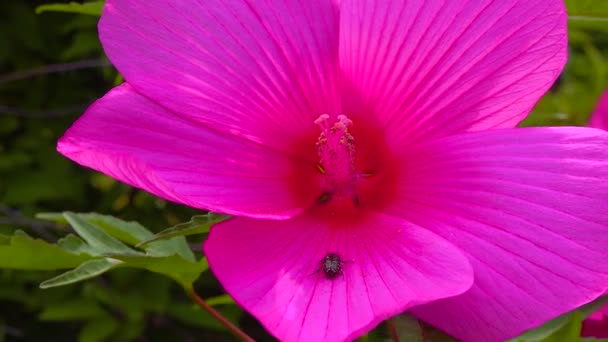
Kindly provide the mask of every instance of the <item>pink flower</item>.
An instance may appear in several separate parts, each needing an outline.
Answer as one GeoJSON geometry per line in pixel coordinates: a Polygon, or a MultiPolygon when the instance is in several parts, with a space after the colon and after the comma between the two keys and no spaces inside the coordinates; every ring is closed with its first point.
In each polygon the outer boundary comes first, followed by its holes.
{"type": "Polygon", "coordinates": [[[600,128],[598,129],[608,130],[608,91],[606,91],[599,100],[594,111],[591,116],[589,123],[589,127],[600,128]]]}
{"type": "Polygon", "coordinates": [[[588,317],[583,321],[581,335],[583,337],[608,338],[608,304],[601,309],[597,311],[588,317]]]}
{"type": "Polygon", "coordinates": [[[211,268],[228,293],[279,339],[290,341],[351,340],[389,317],[406,310],[464,341],[501,341],[596,298],[606,290],[608,279],[608,134],[587,127],[514,129],[560,73],[566,59],[566,13],[561,0],[339,0],[220,0],[186,1],[108,0],[98,28],[105,52],[127,81],[93,104],[59,142],[59,151],[77,162],[174,202],[238,216],[215,226],[203,248],[211,268]]]}
{"type": "MultiPolygon", "coordinates": [[[[586,337],[608,338],[608,304],[601,309],[591,315],[583,321],[581,336],[586,337]]],[[[608,91],[606,91],[600,99],[590,119],[589,125],[592,127],[607,130],[608,128],[608,91]]]]}

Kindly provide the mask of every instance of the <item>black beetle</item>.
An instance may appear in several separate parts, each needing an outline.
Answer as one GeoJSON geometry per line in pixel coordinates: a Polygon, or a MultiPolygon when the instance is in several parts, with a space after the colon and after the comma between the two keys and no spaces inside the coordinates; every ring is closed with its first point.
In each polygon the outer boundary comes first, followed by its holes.
{"type": "Polygon", "coordinates": [[[352,261],[348,261],[342,260],[338,254],[334,253],[328,253],[324,258],[319,261],[320,267],[314,272],[311,275],[315,274],[322,271],[327,279],[334,279],[339,275],[343,275],[343,271],[342,264],[348,262],[354,262],[352,261]]]}

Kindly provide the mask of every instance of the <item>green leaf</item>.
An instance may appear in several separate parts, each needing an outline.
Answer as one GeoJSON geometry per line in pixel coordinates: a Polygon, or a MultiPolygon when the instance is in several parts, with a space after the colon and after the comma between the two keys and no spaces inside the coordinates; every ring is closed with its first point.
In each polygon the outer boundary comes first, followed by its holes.
{"type": "Polygon", "coordinates": [[[69,212],[65,212],[63,215],[77,233],[96,251],[102,254],[138,254],[138,252],[130,248],[117,239],[105,232],[104,230],[97,226],[88,222],[82,215],[69,212]]]}
{"type": "Polygon", "coordinates": [[[226,305],[231,305],[235,304],[233,298],[228,295],[221,295],[213,297],[212,297],[205,300],[206,303],[211,306],[226,305]]]}
{"type": "Polygon", "coordinates": [[[68,224],[68,222],[63,215],[63,213],[53,212],[40,212],[42,213],[37,213],[35,216],[36,219],[51,221],[60,224],[68,224]]]}
{"type": "Polygon", "coordinates": [[[185,259],[179,255],[166,256],[162,257],[142,256],[112,255],[112,258],[123,261],[125,266],[141,268],[168,276],[176,281],[186,289],[190,289],[194,281],[199,278],[200,274],[208,269],[207,259],[203,258],[199,262],[195,262],[185,259]]]}
{"type": "Polygon", "coordinates": [[[96,226],[117,239],[130,245],[135,245],[140,241],[152,237],[154,234],[137,222],[129,221],[125,221],[112,216],[93,213],[87,213],[85,214],[76,214],[82,219],[96,226]]]}
{"type": "Polygon", "coordinates": [[[220,222],[229,218],[230,216],[213,213],[207,213],[209,214],[193,216],[190,221],[173,226],[158,233],[151,238],[143,241],[138,244],[139,247],[155,241],[169,239],[178,236],[184,236],[198,234],[208,233],[213,224],[220,222]]]}
{"type": "Polygon", "coordinates": [[[57,241],[57,246],[61,247],[62,249],[66,250],[75,254],[79,254],[83,253],[95,256],[99,256],[101,254],[97,251],[76,235],[72,234],[68,234],[68,235],[61,239],[57,241]]]}
{"type": "Polygon", "coordinates": [[[83,320],[87,320],[104,316],[108,314],[99,304],[97,301],[91,299],[78,298],[47,305],[39,315],[39,319],[45,321],[60,321],[83,320]]]}
{"type": "Polygon", "coordinates": [[[578,16],[583,17],[608,18],[608,1],[602,0],[565,0],[568,13],[569,17],[578,16]]]}
{"type": "Polygon", "coordinates": [[[54,287],[67,285],[95,277],[123,263],[122,262],[114,259],[106,258],[100,258],[87,261],[83,263],[74,269],[61,274],[55,277],[42,282],[39,286],[44,289],[54,287]]]}
{"type": "Polygon", "coordinates": [[[410,315],[403,314],[391,318],[395,327],[396,332],[398,337],[400,341],[423,342],[425,341],[425,336],[421,326],[416,318],[410,315]]]}
{"type": "Polygon", "coordinates": [[[569,27],[573,27],[604,30],[608,30],[608,1],[602,0],[566,0],[566,4],[568,11],[569,27]]]}
{"type": "Polygon", "coordinates": [[[92,259],[91,255],[80,253],[73,253],[58,246],[39,239],[35,239],[30,237],[22,231],[16,231],[13,237],[2,236],[0,246],[0,268],[6,268],[28,270],[53,270],[70,268],[75,267],[86,261],[92,259]]]}
{"type": "MultiPolygon", "coordinates": [[[[37,216],[60,222],[65,219],[81,237],[70,234],[58,241],[58,246],[50,246],[64,253],[77,255],[82,254],[88,256],[76,268],[59,275],[40,284],[40,288],[46,288],[67,285],[97,276],[118,266],[140,268],[165,275],[173,279],[186,289],[190,289],[194,281],[209,267],[204,258],[197,262],[195,257],[183,236],[175,236],[167,240],[153,241],[145,245],[146,254],[137,251],[124,244],[123,241],[133,245],[144,239],[153,238],[153,234],[137,222],[127,222],[110,216],[93,213],[83,214],[64,212],[61,217],[51,212],[37,216]],[[94,255],[103,257],[90,260],[94,255]]],[[[0,247],[5,239],[0,235],[0,247]]],[[[77,266],[71,263],[71,267],[77,266]]]]}
{"type": "MultiPolygon", "coordinates": [[[[208,313],[196,305],[188,303],[183,303],[177,302],[167,308],[167,314],[174,319],[191,326],[204,328],[208,328],[216,330],[224,331],[227,329],[208,313]]],[[[226,318],[230,321],[234,322],[238,321],[243,312],[238,306],[232,305],[219,307],[216,309],[226,318]]]]}
{"type": "Polygon", "coordinates": [[[83,214],[64,212],[61,217],[52,213],[48,213],[38,216],[60,222],[65,219],[81,237],[70,234],[58,242],[58,247],[68,252],[77,253],[104,257],[87,261],[81,264],[75,269],[66,272],[44,282],[40,286],[44,288],[67,285],[97,276],[117,266],[140,268],[165,275],[175,280],[186,289],[191,288],[192,284],[209,266],[204,258],[197,262],[195,257],[183,236],[176,236],[166,240],[153,241],[145,246],[146,255],[129,247],[123,241],[133,245],[137,243],[142,239],[152,238],[153,234],[137,222],[127,222],[110,216],[93,213],[83,214]]]}
{"type": "Polygon", "coordinates": [[[585,318],[598,310],[608,304],[608,296],[602,296],[591,302],[577,309],[577,311],[581,312],[585,318]]]}
{"type": "Polygon", "coordinates": [[[186,240],[183,236],[179,236],[172,239],[152,242],[144,246],[146,251],[147,255],[161,257],[159,256],[164,256],[179,255],[187,260],[194,262],[196,261],[196,259],[188,244],[186,240]]]}
{"type": "Polygon", "coordinates": [[[0,234],[0,246],[5,245],[9,245],[11,243],[12,237],[10,235],[6,235],[0,234]]]}
{"type": "MultiPolygon", "coordinates": [[[[125,221],[112,216],[93,213],[81,213],[77,214],[71,213],[66,213],[69,215],[74,215],[83,220],[112,237],[132,246],[141,246],[140,241],[145,240],[153,240],[154,234],[139,223],[130,221],[125,221]]],[[[192,261],[196,260],[187,242],[183,236],[178,236],[165,240],[154,241],[143,246],[147,254],[153,256],[168,256],[178,254],[187,259],[192,261]]],[[[42,213],[35,216],[38,218],[53,221],[60,224],[69,223],[64,213],[42,213]]],[[[109,252],[104,249],[95,255],[105,254],[109,252]]]]}
{"type": "Polygon", "coordinates": [[[599,309],[608,302],[608,297],[600,297],[600,298],[573,311],[562,315],[546,323],[535,329],[529,331],[520,336],[508,341],[511,342],[538,342],[585,341],[580,336],[582,322],[585,317],[599,309]]]}
{"type": "Polygon", "coordinates": [[[102,318],[90,321],[85,324],[80,332],[78,340],[80,342],[98,342],[112,340],[108,338],[117,331],[119,327],[119,324],[117,320],[109,315],[102,318]]]}
{"type": "Polygon", "coordinates": [[[509,341],[510,342],[545,342],[552,341],[552,335],[559,333],[559,331],[563,329],[567,329],[569,324],[572,317],[572,313],[567,313],[569,314],[562,315],[556,318],[545,323],[539,327],[535,329],[526,332],[522,335],[516,338],[509,341]]]}
{"type": "Polygon", "coordinates": [[[104,4],[105,1],[91,1],[93,2],[81,3],[76,2],[49,4],[41,5],[36,8],[36,13],[39,14],[45,12],[66,12],[83,14],[90,15],[99,16],[101,15],[104,4]]]}

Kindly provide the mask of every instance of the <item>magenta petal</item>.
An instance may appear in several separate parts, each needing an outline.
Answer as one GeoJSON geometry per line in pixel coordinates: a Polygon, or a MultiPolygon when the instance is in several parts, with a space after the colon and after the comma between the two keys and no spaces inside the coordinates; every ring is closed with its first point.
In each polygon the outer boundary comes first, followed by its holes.
{"type": "Polygon", "coordinates": [[[301,203],[289,193],[288,182],[294,168],[315,170],[316,164],[292,159],[281,153],[244,139],[215,131],[177,116],[137,93],[126,83],[114,89],[90,107],[86,112],[59,141],[58,150],[72,160],[107,174],[117,179],[150,192],[166,199],[192,206],[225,213],[265,218],[288,218],[299,212],[311,203],[301,203]]]}
{"type": "Polygon", "coordinates": [[[608,338],[608,305],[606,305],[583,321],[581,335],[583,337],[608,338]]]}
{"type": "Polygon", "coordinates": [[[602,129],[604,130],[608,130],[608,91],[606,91],[600,99],[591,117],[590,122],[590,126],[596,128],[602,129]]]}
{"type": "Polygon", "coordinates": [[[444,136],[454,133],[500,127],[513,127],[523,119],[560,73],[567,57],[567,19],[563,0],[486,0],[474,1],[428,0],[391,1],[343,0],[340,5],[340,62],[351,96],[344,96],[345,112],[355,112],[367,107],[367,112],[375,113],[388,129],[387,140],[396,145],[424,138],[444,136]]]}
{"type": "Polygon", "coordinates": [[[211,269],[229,294],[242,306],[258,318],[268,331],[283,341],[337,341],[350,340],[369,330],[383,320],[416,305],[460,294],[469,288],[473,280],[472,270],[468,261],[459,250],[438,236],[405,221],[380,214],[373,214],[363,223],[337,229],[330,227],[309,215],[305,214],[288,221],[271,221],[237,218],[215,225],[203,247],[211,269]],[[329,253],[337,253],[344,260],[352,261],[343,264],[343,276],[328,280],[322,272],[314,273],[319,267],[319,261],[329,253]]]}
{"type": "Polygon", "coordinates": [[[336,85],[338,42],[338,7],[335,1],[303,1],[299,0],[275,1],[229,1],[221,0],[187,1],[143,0],[107,0],[99,26],[100,38],[106,54],[129,83],[139,92],[178,114],[188,118],[275,148],[287,149],[286,139],[298,134],[302,129],[310,127],[315,119],[323,113],[340,113],[338,90],[336,85]]]}
{"type": "Polygon", "coordinates": [[[464,341],[502,341],[590,301],[604,293],[608,285],[608,145],[608,133],[590,128],[527,128],[494,130],[456,135],[410,148],[403,159],[407,164],[397,200],[386,212],[404,218],[445,238],[467,253],[475,270],[475,285],[461,296],[438,301],[412,310],[416,315],[464,341]]]}

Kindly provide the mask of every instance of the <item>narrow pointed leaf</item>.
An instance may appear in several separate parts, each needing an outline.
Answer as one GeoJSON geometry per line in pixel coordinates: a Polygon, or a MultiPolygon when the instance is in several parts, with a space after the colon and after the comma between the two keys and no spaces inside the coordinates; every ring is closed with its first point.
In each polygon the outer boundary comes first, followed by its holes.
{"type": "MultiPolygon", "coordinates": [[[[77,214],[82,218],[88,222],[98,227],[115,238],[129,245],[133,246],[140,247],[140,241],[152,239],[155,235],[146,228],[137,222],[125,221],[112,216],[92,213],[86,214],[77,214]]],[[[184,237],[176,237],[171,239],[148,244],[143,247],[147,254],[153,256],[168,256],[178,254],[188,260],[195,261],[195,257],[187,243],[184,237]]]]}
{"type": "Polygon", "coordinates": [[[75,269],[66,272],[45,281],[40,284],[40,288],[44,289],[53,287],[62,286],[78,282],[87,279],[93,278],[123,263],[122,262],[108,258],[100,258],[87,261],[83,263],[75,269]]]}
{"type": "Polygon", "coordinates": [[[110,235],[98,227],[88,222],[78,214],[65,211],[64,216],[71,225],[74,230],[93,248],[101,253],[108,254],[139,254],[137,252],[110,235]]]}
{"type": "Polygon", "coordinates": [[[97,256],[101,255],[100,253],[89,245],[83,240],[79,237],[73,234],[69,234],[57,241],[57,246],[58,246],[65,250],[75,254],[80,254],[85,253],[93,256],[97,256]]]}
{"type": "MultiPolygon", "coordinates": [[[[144,249],[147,255],[156,256],[167,256],[177,254],[191,261],[195,261],[195,257],[190,248],[186,240],[183,236],[170,237],[166,240],[152,241],[146,244],[140,243],[141,241],[150,240],[154,240],[154,234],[146,228],[137,222],[129,221],[125,221],[109,215],[104,215],[96,213],[68,213],[74,215],[103,231],[112,237],[128,245],[144,249]]],[[[40,213],[35,216],[40,219],[48,220],[60,224],[70,224],[63,213],[40,213]]],[[[105,249],[95,254],[98,255],[108,253],[105,249]]]]}
{"type": "Polygon", "coordinates": [[[89,15],[100,16],[102,11],[103,6],[105,1],[91,1],[93,2],[81,3],[76,2],[49,4],[41,5],[36,8],[36,13],[39,14],[45,12],[66,12],[84,14],[89,15]]]}
{"type": "Polygon", "coordinates": [[[209,214],[193,216],[190,221],[173,226],[162,231],[156,234],[151,238],[143,241],[138,244],[138,246],[142,246],[158,240],[164,240],[179,236],[184,236],[198,234],[208,233],[212,225],[225,220],[230,216],[212,213],[209,214]]]}
{"type": "MultiPolygon", "coordinates": [[[[139,223],[130,221],[126,221],[107,215],[103,215],[95,213],[89,213],[87,214],[77,214],[83,219],[101,229],[113,237],[131,246],[139,246],[140,241],[150,239],[154,237],[153,233],[139,223]]],[[[169,239],[148,244],[143,247],[147,255],[154,256],[169,256],[177,254],[191,261],[195,261],[195,258],[185,238],[180,236],[169,239]]]]}
{"type": "Polygon", "coordinates": [[[69,224],[62,213],[56,212],[43,212],[35,214],[35,218],[42,220],[45,220],[54,222],[58,224],[65,224],[65,225],[69,224]]]}
{"type": "Polygon", "coordinates": [[[153,233],[137,222],[129,221],[125,221],[109,215],[103,215],[95,213],[87,213],[85,214],[77,214],[83,219],[92,224],[97,226],[113,237],[129,245],[135,246],[140,241],[152,237],[153,233]]]}

